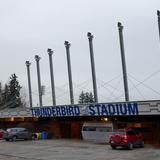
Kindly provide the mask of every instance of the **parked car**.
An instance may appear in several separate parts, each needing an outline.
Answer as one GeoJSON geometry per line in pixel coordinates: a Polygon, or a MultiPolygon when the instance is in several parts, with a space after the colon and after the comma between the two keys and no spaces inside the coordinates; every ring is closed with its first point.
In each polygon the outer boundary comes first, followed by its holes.
{"type": "Polygon", "coordinates": [[[15,140],[20,139],[29,140],[36,139],[36,134],[29,131],[25,128],[11,128],[7,129],[7,132],[3,135],[3,139],[5,139],[7,141],[12,140],[13,141],[17,141],[15,140]]]}
{"type": "Polygon", "coordinates": [[[3,138],[4,133],[6,133],[6,131],[2,129],[0,129],[0,139],[4,139],[3,138]]]}
{"type": "Polygon", "coordinates": [[[127,148],[131,150],[134,149],[132,148],[137,146],[141,147],[144,147],[144,143],[142,135],[138,134],[134,129],[128,128],[124,128],[126,129],[120,129],[114,130],[110,136],[109,143],[112,148],[112,149],[116,149],[116,147],[123,147],[127,148]]]}

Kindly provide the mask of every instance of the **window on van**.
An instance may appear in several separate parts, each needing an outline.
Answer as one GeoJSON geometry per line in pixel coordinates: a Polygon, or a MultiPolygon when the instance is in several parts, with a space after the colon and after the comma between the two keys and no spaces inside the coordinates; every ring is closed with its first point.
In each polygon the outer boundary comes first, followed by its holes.
{"type": "Polygon", "coordinates": [[[96,131],[96,128],[94,127],[83,127],[83,131],[96,131]]]}
{"type": "Polygon", "coordinates": [[[97,126],[96,131],[105,132],[112,132],[112,128],[110,127],[98,127],[97,126]]]}
{"type": "Polygon", "coordinates": [[[93,131],[106,132],[112,132],[112,128],[110,127],[83,127],[83,131],[93,131]]]}

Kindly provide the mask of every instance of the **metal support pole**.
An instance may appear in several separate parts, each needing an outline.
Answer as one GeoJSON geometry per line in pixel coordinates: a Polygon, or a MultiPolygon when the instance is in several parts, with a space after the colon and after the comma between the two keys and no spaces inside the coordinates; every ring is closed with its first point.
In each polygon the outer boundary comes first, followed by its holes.
{"type": "Polygon", "coordinates": [[[90,55],[91,63],[92,77],[93,85],[94,99],[96,103],[98,103],[98,99],[97,88],[96,77],[95,68],[94,55],[93,50],[93,46],[92,39],[93,41],[93,36],[89,31],[87,35],[88,37],[89,43],[90,55]]]}
{"type": "Polygon", "coordinates": [[[47,50],[49,57],[50,71],[51,80],[52,94],[52,99],[53,105],[56,105],[55,90],[54,78],[53,69],[53,65],[52,58],[53,50],[51,49],[49,49],[47,50]]]}
{"type": "Polygon", "coordinates": [[[121,23],[119,22],[118,21],[119,36],[120,43],[121,57],[122,63],[123,77],[124,84],[125,98],[126,101],[129,101],[129,93],[128,88],[127,73],[126,68],[125,53],[124,48],[123,33],[123,27],[121,23]]]}
{"type": "Polygon", "coordinates": [[[71,45],[68,41],[65,41],[64,44],[66,48],[67,61],[68,69],[68,74],[69,82],[70,96],[70,100],[71,104],[74,104],[74,102],[73,90],[72,77],[71,67],[70,56],[70,50],[69,49],[71,45]]]}
{"type": "Polygon", "coordinates": [[[37,72],[38,84],[39,98],[39,102],[40,108],[42,105],[42,88],[41,83],[40,72],[40,68],[39,63],[40,57],[37,55],[35,55],[35,57],[37,68],[37,72]]]}
{"type": "Polygon", "coordinates": [[[30,67],[31,63],[28,61],[26,61],[27,73],[28,78],[28,82],[29,96],[30,108],[32,108],[32,95],[31,84],[30,71],[30,67]]]}
{"type": "Polygon", "coordinates": [[[160,11],[158,10],[157,10],[158,22],[159,35],[159,39],[160,37],[160,11]]]}

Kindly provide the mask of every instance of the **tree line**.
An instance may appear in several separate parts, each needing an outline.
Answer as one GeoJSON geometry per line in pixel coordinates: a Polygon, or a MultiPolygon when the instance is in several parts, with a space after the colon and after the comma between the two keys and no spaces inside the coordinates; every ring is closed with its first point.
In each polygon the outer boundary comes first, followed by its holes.
{"type": "MultiPolygon", "coordinates": [[[[23,103],[26,103],[21,101],[23,101],[20,95],[20,91],[22,87],[21,86],[19,83],[18,78],[14,72],[9,78],[9,81],[3,86],[1,81],[0,83],[0,110],[7,108],[14,108],[23,106],[23,103]]],[[[81,104],[94,103],[95,101],[94,97],[92,93],[93,92],[84,92],[83,90],[79,96],[79,98],[78,103],[81,104]]]]}
{"type": "Polygon", "coordinates": [[[0,83],[0,109],[9,108],[13,108],[18,107],[22,105],[20,94],[20,91],[22,87],[21,87],[19,83],[18,78],[15,73],[13,74],[9,77],[9,81],[7,84],[6,82],[4,86],[3,86],[1,81],[0,83]]]}

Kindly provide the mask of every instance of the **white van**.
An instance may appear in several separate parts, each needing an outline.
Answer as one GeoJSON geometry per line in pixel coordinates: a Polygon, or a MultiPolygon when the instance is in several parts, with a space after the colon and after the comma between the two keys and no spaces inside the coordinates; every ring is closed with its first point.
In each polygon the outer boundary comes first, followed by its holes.
{"type": "Polygon", "coordinates": [[[111,123],[95,122],[97,123],[93,122],[85,122],[83,125],[82,130],[82,134],[83,140],[96,142],[101,143],[108,143],[109,141],[109,135],[112,133],[113,129],[113,124],[111,123]]]}

